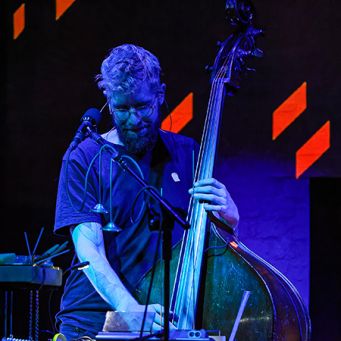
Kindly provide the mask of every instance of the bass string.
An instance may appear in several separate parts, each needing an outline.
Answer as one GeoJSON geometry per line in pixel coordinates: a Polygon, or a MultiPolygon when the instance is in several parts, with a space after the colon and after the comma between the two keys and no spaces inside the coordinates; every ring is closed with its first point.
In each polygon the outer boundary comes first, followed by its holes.
{"type": "MultiPolygon", "coordinates": [[[[197,223],[198,219],[202,220],[204,215],[207,215],[201,203],[195,204],[196,214],[193,215],[195,219],[194,224],[190,225],[195,227],[191,232],[189,257],[191,261],[187,264],[193,264],[191,274],[192,272],[192,277],[190,295],[187,296],[187,302],[186,306],[194,310],[191,311],[193,318],[195,315],[197,294],[199,282],[195,278],[195,273],[201,269],[203,250],[197,250],[203,246],[195,239],[206,231],[201,231],[203,225],[197,223]],[[191,298],[193,302],[189,302],[191,298]]],[[[216,104],[221,102],[221,90],[219,87],[222,83],[218,80],[216,83],[212,105],[210,109],[209,117],[206,129],[206,136],[210,136],[213,138],[206,137],[203,149],[207,152],[202,154],[207,157],[201,159],[201,168],[203,171],[202,178],[205,178],[205,175],[209,177],[212,175],[212,160],[206,160],[210,157],[210,153],[208,153],[206,148],[214,148],[217,143],[213,143],[215,132],[217,132],[219,121],[216,117],[216,113],[220,112],[216,106],[216,104]],[[208,164],[208,169],[204,169],[204,166],[208,164]],[[210,127],[214,127],[211,132],[210,127]]],[[[191,323],[194,324],[194,318],[191,323]]],[[[191,328],[195,328],[193,324],[191,328]]]]}
{"type": "MultiPolygon", "coordinates": [[[[184,253],[187,249],[187,255],[185,254],[183,258],[182,264],[188,264],[187,257],[192,258],[191,255],[193,252],[193,238],[192,236],[194,232],[191,228],[187,234],[188,238],[184,239],[182,245],[182,250],[184,253]],[[189,257],[188,255],[189,252],[189,257]]],[[[204,128],[204,133],[202,139],[201,146],[199,152],[198,161],[194,177],[194,181],[198,181],[198,176],[199,166],[197,166],[201,164],[202,156],[202,148],[204,137],[207,133],[207,127],[209,118],[210,117],[206,116],[204,128]]],[[[176,303],[175,307],[180,307],[184,306],[183,301],[187,297],[181,292],[175,296],[176,303]]],[[[189,215],[192,219],[194,215],[195,216],[193,211],[197,211],[196,210],[198,206],[193,203],[192,197],[189,208],[189,215]]],[[[209,115],[212,107],[212,96],[210,96],[209,107],[208,111],[209,115]]],[[[184,318],[183,314],[183,308],[178,313],[179,320],[184,318]]],[[[179,271],[177,275],[181,273],[182,267],[181,265],[179,271]]],[[[190,220],[190,226],[193,226],[193,222],[190,220]]],[[[180,283],[179,287],[183,290],[183,285],[182,287],[180,283]]],[[[215,86],[215,83],[212,85],[215,86]]]]}
{"type": "MultiPolygon", "coordinates": [[[[207,145],[211,145],[211,142],[207,136],[209,135],[209,127],[212,127],[212,121],[216,131],[219,120],[214,119],[214,110],[217,103],[221,102],[222,94],[221,89],[219,89],[224,83],[222,76],[227,63],[226,59],[213,81],[211,95],[209,99],[208,109],[208,113],[205,119],[204,132],[202,136],[197,165],[194,178],[195,181],[199,180],[199,174],[203,166],[203,161],[207,145]],[[215,98],[218,94],[218,98],[215,98]]],[[[186,317],[183,307],[185,298],[187,302],[192,298],[193,302],[195,302],[196,291],[195,290],[194,270],[197,265],[197,257],[194,257],[194,252],[195,236],[197,232],[195,228],[191,228],[188,234],[188,238],[184,238],[180,252],[185,252],[187,249],[187,256],[193,265],[191,288],[192,295],[188,295],[180,294],[179,296],[172,294],[175,301],[174,307],[180,307],[177,317],[181,320],[186,317]]],[[[194,205],[191,197],[189,213],[193,221],[192,220],[190,226],[197,226],[196,222],[202,210],[201,205],[194,205]]],[[[179,275],[182,269],[182,266],[178,267],[175,278],[179,280],[179,275]]],[[[194,304],[185,304],[187,307],[191,307],[195,310],[194,304]]],[[[186,253],[182,262],[186,264],[186,253]]],[[[171,321],[174,322],[174,317],[171,321]]],[[[193,310],[193,317],[195,313],[193,310]]]]}

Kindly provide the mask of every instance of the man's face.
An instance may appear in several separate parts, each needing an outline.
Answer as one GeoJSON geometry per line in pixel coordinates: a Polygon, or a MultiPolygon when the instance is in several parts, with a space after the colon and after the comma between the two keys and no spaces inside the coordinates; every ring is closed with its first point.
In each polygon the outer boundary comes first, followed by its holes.
{"type": "Polygon", "coordinates": [[[159,91],[152,90],[149,84],[143,84],[131,94],[119,93],[114,94],[110,101],[110,107],[113,117],[113,121],[118,133],[120,140],[124,144],[128,151],[136,155],[142,155],[153,148],[156,142],[158,135],[158,130],[160,126],[160,115],[159,108],[163,101],[164,85],[162,85],[159,91]]]}

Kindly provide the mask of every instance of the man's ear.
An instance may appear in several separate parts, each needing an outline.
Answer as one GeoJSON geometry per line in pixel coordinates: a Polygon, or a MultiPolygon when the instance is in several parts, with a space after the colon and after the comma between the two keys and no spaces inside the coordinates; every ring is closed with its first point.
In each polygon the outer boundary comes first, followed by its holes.
{"type": "Polygon", "coordinates": [[[165,83],[162,83],[160,87],[159,94],[159,104],[160,106],[164,103],[165,99],[166,85],[165,83]]]}

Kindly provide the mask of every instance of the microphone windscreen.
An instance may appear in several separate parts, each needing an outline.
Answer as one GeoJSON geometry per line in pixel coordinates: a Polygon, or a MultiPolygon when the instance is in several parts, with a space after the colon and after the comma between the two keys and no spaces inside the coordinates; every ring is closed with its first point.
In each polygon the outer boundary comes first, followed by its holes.
{"type": "Polygon", "coordinates": [[[81,120],[82,121],[91,121],[93,124],[98,125],[101,119],[101,113],[98,109],[94,108],[91,108],[86,111],[81,120]]]}

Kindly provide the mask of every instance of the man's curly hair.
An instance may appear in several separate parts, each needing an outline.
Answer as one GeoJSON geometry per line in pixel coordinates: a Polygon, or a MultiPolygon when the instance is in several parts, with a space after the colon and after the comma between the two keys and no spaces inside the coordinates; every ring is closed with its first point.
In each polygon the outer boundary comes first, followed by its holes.
{"type": "Polygon", "coordinates": [[[101,73],[96,76],[98,86],[109,100],[114,92],[132,93],[144,82],[148,82],[152,89],[157,89],[160,85],[160,76],[161,70],[159,62],[156,56],[143,48],[132,44],[124,44],[110,50],[109,54],[102,63],[101,68],[101,73]]]}

